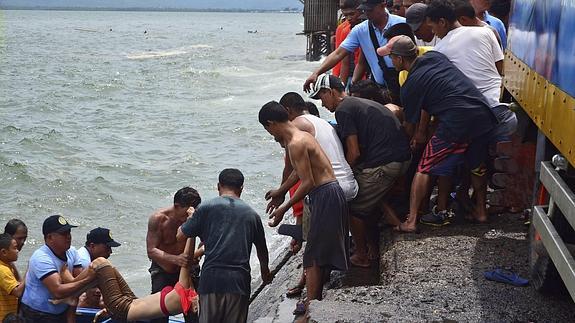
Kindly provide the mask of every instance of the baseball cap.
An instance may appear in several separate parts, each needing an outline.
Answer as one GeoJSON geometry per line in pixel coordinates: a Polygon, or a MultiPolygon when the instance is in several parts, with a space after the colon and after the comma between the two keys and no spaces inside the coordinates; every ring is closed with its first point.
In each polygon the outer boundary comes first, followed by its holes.
{"type": "Polygon", "coordinates": [[[362,10],[370,10],[374,8],[376,6],[382,3],[386,3],[386,1],[384,0],[363,0],[357,9],[362,10]]]}
{"type": "Polygon", "coordinates": [[[110,230],[106,228],[99,227],[92,230],[87,234],[86,238],[86,242],[89,243],[101,244],[105,244],[110,247],[117,247],[122,245],[114,240],[113,239],[110,230]]]}
{"type": "Polygon", "coordinates": [[[50,233],[63,232],[67,231],[73,228],[78,227],[68,223],[68,222],[63,216],[59,215],[51,215],[43,222],[42,231],[43,235],[46,235],[50,233]]]}
{"type": "Polygon", "coordinates": [[[325,74],[321,74],[318,78],[314,84],[313,90],[309,97],[309,98],[314,99],[320,99],[318,95],[321,89],[325,88],[328,89],[334,89],[342,91],[346,89],[342,81],[337,77],[333,75],[325,74]]]}
{"type": "Polygon", "coordinates": [[[427,5],[422,3],[415,3],[408,8],[405,13],[406,22],[411,28],[414,32],[419,29],[419,28],[424,21],[426,16],[427,5]]]}
{"type": "Polygon", "coordinates": [[[417,47],[411,39],[410,37],[404,35],[400,35],[394,37],[390,39],[386,45],[381,47],[377,49],[377,54],[381,56],[386,56],[392,54],[400,56],[417,56],[417,47]]]}

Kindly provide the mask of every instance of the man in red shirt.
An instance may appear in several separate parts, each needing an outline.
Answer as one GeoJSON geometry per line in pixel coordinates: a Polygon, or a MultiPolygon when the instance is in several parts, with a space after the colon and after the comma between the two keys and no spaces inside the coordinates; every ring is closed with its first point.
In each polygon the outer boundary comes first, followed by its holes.
{"type": "MultiPolygon", "coordinates": [[[[338,48],[354,26],[362,21],[362,12],[356,8],[360,5],[359,0],[340,0],[340,9],[345,20],[337,27],[335,37],[335,48],[338,48]]],[[[347,84],[349,79],[353,76],[353,71],[359,57],[361,50],[358,48],[354,53],[348,55],[333,68],[333,75],[337,76],[347,84]]]]}

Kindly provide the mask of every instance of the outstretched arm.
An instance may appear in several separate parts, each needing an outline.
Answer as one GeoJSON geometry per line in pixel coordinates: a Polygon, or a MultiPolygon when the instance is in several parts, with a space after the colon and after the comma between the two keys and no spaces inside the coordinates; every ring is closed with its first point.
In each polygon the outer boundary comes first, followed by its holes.
{"type": "Polygon", "coordinates": [[[324,73],[332,68],[348,54],[347,50],[340,46],[327,57],[318,69],[309,76],[306,80],[303,87],[305,92],[309,92],[311,89],[311,84],[316,82],[318,76],[324,73]]]}

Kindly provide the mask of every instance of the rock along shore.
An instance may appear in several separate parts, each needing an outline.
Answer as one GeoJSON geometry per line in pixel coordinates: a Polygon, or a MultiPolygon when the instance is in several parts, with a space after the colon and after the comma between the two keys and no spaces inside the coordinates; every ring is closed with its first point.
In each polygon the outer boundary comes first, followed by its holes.
{"type": "MultiPolygon", "coordinates": [[[[509,269],[525,278],[529,278],[529,244],[527,238],[527,229],[516,215],[504,215],[492,218],[489,224],[473,224],[463,223],[437,228],[421,227],[422,233],[398,235],[387,229],[382,230],[380,252],[379,270],[354,268],[345,274],[332,273],[332,280],[326,287],[323,301],[313,301],[310,306],[309,321],[314,322],[575,322],[575,305],[568,295],[541,295],[531,287],[516,287],[486,280],[483,275],[485,271],[497,268],[509,269]]],[[[264,288],[250,305],[248,322],[294,322],[293,310],[297,300],[285,298],[285,291],[296,283],[301,272],[301,252],[289,259],[277,274],[272,284],[264,288]]]]}

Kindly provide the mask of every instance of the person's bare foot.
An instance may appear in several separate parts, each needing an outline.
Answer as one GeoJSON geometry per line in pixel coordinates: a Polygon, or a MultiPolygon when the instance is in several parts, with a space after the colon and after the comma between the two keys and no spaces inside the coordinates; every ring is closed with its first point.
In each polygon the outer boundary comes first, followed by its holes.
{"type": "Polygon", "coordinates": [[[350,261],[353,266],[359,267],[366,268],[370,267],[370,263],[369,260],[366,255],[362,256],[358,255],[359,254],[355,254],[350,257],[350,261]]]}
{"type": "Polygon", "coordinates": [[[404,222],[394,228],[394,231],[400,233],[414,233],[418,232],[417,226],[415,224],[413,225],[408,224],[407,222],[404,222]]]}

